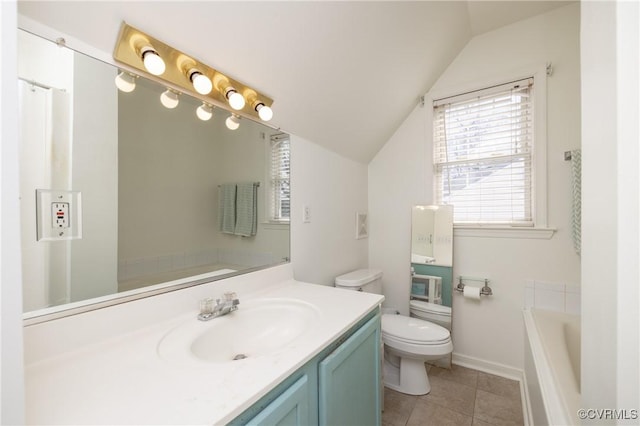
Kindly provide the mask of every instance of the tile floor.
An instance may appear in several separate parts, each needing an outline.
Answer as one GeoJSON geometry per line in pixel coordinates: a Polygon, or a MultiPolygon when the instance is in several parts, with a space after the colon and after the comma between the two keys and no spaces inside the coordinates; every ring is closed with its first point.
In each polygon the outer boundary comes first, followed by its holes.
{"type": "Polygon", "coordinates": [[[428,372],[432,388],[429,394],[421,396],[407,395],[385,388],[382,426],[424,426],[435,425],[439,426],[450,425],[482,426],[493,425],[524,425],[519,382],[455,365],[449,370],[427,365],[428,372]]]}

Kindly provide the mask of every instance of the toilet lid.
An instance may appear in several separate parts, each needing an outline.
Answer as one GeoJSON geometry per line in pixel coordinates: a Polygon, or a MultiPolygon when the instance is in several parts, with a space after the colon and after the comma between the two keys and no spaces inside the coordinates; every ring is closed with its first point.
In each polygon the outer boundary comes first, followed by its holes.
{"type": "Polygon", "coordinates": [[[450,339],[450,332],[445,328],[433,323],[416,318],[399,315],[382,315],[382,335],[387,335],[398,340],[420,345],[440,344],[450,339]]]}
{"type": "Polygon", "coordinates": [[[449,316],[451,315],[451,308],[443,305],[423,301],[415,300],[410,300],[410,309],[412,309],[423,312],[449,316]]]}

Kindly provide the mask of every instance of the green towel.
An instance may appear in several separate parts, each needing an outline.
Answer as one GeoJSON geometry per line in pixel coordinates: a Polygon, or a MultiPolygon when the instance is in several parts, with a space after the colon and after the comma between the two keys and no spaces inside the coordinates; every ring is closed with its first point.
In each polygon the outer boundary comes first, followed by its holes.
{"type": "Polygon", "coordinates": [[[571,151],[572,181],[572,191],[573,195],[572,206],[572,232],[574,249],[579,256],[581,253],[581,149],[571,151]]]}
{"type": "Polygon", "coordinates": [[[221,233],[234,234],[236,222],[236,184],[224,184],[219,186],[218,197],[218,228],[221,233]]]}
{"type": "Polygon", "coordinates": [[[241,183],[237,184],[236,199],[236,213],[235,234],[242,236],[251,236],[256,235],[257,229],[257,186],[252,182],[248,183],[241,183]]]}

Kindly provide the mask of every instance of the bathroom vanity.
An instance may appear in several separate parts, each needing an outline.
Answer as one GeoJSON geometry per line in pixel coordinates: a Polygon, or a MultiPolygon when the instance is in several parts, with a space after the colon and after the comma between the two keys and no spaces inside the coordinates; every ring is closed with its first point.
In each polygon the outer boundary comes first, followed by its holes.
{"type": "Polygon", "coordinates": [[[380,424],[380,304],[384,297],[298,282],[292,279],[292,268],[290,264],[25,327],[26,401],[26,419],[28,424],[93,424],[97,423],[122,424],[380,424]],[[239,310],[206,322],[197,321],[198,301],[206,297],[218,297],[232,289],[240,299],[239,310]]]}
{"type": "Polygon", "coordinates": [[[379,370],[380,320],[379,312],[375,311],[337,340],[252,407],[230,423],[234,425],[251,424],[277,425],[284,424],[326,425],[349,424],[358,424],[379,425],[381,421],[379,370]]]}

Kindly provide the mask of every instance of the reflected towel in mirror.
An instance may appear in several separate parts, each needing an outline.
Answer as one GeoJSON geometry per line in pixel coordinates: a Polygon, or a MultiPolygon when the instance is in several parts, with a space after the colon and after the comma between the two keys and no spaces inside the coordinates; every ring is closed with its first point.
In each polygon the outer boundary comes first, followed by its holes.
{"type": "Polygon", "coordinates": [[[223,233],[234,234],[236,223],[236,184],[223,184],[219,186],[218,199],[218,225],[219,231],[223,233]]]}
{"type": "Polygon", "coordinates": [[[248,183],[238,183],[236,189],[236,213],[235,234],[242,236],[251,236],[256,235],[257,229],[257,186],[252,182],[248,183]]]}

